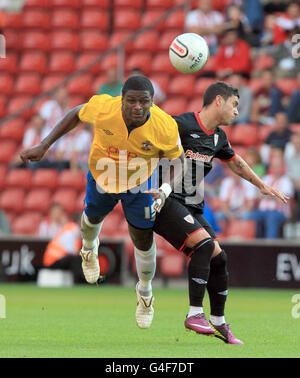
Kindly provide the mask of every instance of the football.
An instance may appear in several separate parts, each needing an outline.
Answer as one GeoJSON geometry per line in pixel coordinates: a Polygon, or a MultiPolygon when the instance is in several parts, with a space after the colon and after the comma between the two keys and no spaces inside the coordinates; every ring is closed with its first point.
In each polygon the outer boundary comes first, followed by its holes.
{"type": "Polygon", "coordinates": [[[202,69],[205,65],[208,59],[209,55],[209,51],[207,43],[205,39],[199,35],[194,33],[185,33],[176,37],[172,42],[169,48],[169,58],[171,63],[176,70],[182,73],[194,73],[202,69]]]}

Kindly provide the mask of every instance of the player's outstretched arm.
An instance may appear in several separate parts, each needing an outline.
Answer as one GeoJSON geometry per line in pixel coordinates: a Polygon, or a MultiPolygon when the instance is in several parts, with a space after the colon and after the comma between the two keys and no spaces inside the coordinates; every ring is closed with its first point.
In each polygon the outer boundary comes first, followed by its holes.
{"type": "Polygon", "coordinates": [[[172,165],[170,166],[170,170],[168,178],[164,177],[162,179],[162,184],[159,189],[150,189],[147,193],[151,194],[155,201],[154,209],[159,213],[164,205],[167,198],[174,189],[175,186],[182,180],[187,168],[186,157],[183,151],[179,158],[172,160],[172,165]]]}
{"type": "Polygon", "coordinates": [[[238,175],[251,183],[256,186],[260,190],[261,194],[266,195],[274,196],[281,200],[283,203],[287,203],[289,197],[283,193],[276,189],[266,184],[260,179],[246,162],[236,153],[236,158],[226,163],[231,170],[238,175]]]}
{"type": "Polygon", "coordinates": [[[29,149],[24,150],[20,154],[21,159],[25,163],[32,161],[40,161],[53,143],[68,132],[75,128],[78,124],[80,120],[78,116],[80,110],[83,105],[79,105],[71,110],[59,121],[51,132],[38,144],[29,149]]]}

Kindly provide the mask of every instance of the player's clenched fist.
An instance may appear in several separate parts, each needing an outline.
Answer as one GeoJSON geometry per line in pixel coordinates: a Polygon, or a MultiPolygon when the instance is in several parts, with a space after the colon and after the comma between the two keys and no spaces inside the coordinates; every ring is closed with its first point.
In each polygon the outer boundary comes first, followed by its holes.
{"type": "Polygon", "coordinates": [[[29,149],[25,150],[20,153],[20,156],[22,160],[24,163],[28,163],[31,161],[40,161],[48,150],[48,146],[45,144],[41,143],[29,149]]]}

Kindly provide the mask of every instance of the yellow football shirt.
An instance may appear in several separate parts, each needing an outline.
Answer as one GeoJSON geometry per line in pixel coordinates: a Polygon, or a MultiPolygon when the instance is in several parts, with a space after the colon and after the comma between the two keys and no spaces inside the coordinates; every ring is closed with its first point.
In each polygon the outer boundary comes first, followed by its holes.
{"type": "Polygon", "coordinates": [[[94,137],[89,158],[89,168],[93,177],[97,183],[105,192],[112,193],[120,193],[133,188],[145,182],[151,175],[157,165],[162,152],[170,161],[180,156],[183,150],[180,139],[176,121],[169,115],[154,104],[150,109],[150,116],[146,122],[141,126],[134,129],[129,133],[122,116],[121,106],[122,108],[121,96],[113,97],[105,94],[93,96],[80,110],[79,115],[80,120],[94,125],[94,137]]]}

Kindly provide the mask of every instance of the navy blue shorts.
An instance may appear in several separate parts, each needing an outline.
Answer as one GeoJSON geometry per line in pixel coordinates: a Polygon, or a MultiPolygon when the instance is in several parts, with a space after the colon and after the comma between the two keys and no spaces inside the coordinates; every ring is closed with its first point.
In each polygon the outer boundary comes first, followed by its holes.
{"type": "MultiPolygon", "coordinates": [[[[97,185],[90,171],[87,173],[87,180],[86,195],[84,201],[84,212],[89,217],[93,217],[104,216],[111,212],[120,199],[121,201],[125,216],[128,223],[137,228],[144,229],[148,229],[153,227],[156,215],[154,208],[154,202],[152,196],[139,191],[135,193],[128,191],[117,194],[104,193],[97,189],[97,185]]],[[[150,189],[153,182],[153,177],[150,177],[143,189],[150,189]]]]}

